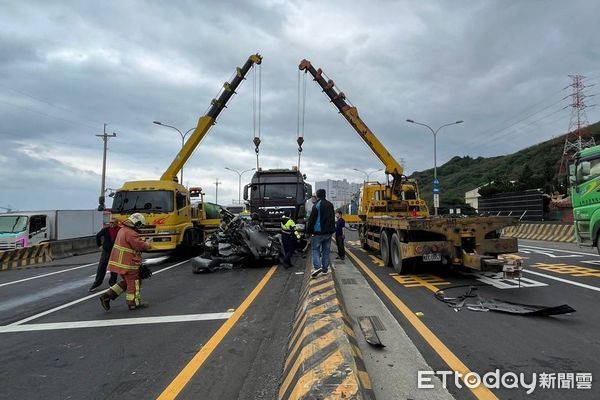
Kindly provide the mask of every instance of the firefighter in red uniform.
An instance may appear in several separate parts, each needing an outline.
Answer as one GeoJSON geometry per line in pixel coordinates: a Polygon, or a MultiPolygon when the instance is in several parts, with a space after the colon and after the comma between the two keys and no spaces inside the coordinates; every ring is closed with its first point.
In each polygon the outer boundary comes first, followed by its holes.
{"type": "Polygon", "coordinates": [[[123,227],[118,233],[110,256],[109,265],[109,271],[117,273],[122,280],[108,289],[105,293],[100,296],[100,301],[103,308],[108,311],[110,308],[110,301],[115,299],[126,290],[126,302],[130,310],[142,308],[146,308],[149,304],[140,302],[141,281],[139,275],[139,269],[141,261],[141,251],[150,249],[151,245],[140,238],[138,231],[139,227],[145,224],[145,220],[143,215],[139,213],[134,213],[124,222],[123,227]]]}

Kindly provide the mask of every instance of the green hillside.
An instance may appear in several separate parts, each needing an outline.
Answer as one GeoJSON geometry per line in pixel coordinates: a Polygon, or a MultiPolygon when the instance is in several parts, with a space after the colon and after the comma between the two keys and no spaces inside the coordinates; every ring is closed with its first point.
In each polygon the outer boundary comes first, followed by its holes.
{"type": "MultiPolygon", "coordinates": [[[[468,156],[462,157],[456,156],[443,165],[437,167],[437,174],[440,181],[440,207],[456,207],[464,204],[464,193],[492,181],[496,182],[513,180],[527,181],[525,185],[532,186],[527,188],[542,188],[547,192],[559,191],[564,192],[565,188],[559,185],[558,178],[559,163],[563,152],[565,136],[563,136],[532,146],[509,155],[487,158],[480,157],[474,158],[468,156]]],[[[416,179],[419,183],[421,195],[432,208],[432,193],[433,169],[413,173],[410,177],[416,179]]],[[[600,144],[600,122],[587,126],[586,131],[591,131],[597,144],[600,144]]]]}

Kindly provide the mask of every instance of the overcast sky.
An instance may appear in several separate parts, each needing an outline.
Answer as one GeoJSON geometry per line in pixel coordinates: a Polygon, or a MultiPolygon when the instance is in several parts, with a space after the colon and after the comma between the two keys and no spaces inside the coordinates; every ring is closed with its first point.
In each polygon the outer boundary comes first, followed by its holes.
{"type": "MultiPolygon", "coordinates": [[[[600,81],[597,17],[600,13],[600,1],[301,1],[279,0],[247,1],[18,1],[0,0],[0,206],[16,209],[96,208],[101,184],[102,140],[94,135],[102,133],[103,123],[118,136],[109,141],[106,187],[117,188],[126,180],[158,179],[178,151],[181,141],[177,131],[152,124],[156,119],[184,131],[194,127],[224,83],[256,51],[264,57],[260,70],[261,84],[260,164],[264,168],[287,168],[297,163],[299,61],[305,58],[324,71],[358,109],[361,116],[392,154],[405,164],[407,174],[433,166],[433,138],[426,128],[404,122],[408,117],[435,127],[461,119],[465,123],[444,128],[438,135],[438,166],[457,155],[490,156],[507,154],[565,133],[569,127],[570,107],[570,74],[585,74],[588,86],[600,81]]],[[[254,147],[254,74],[250,74],[186,165],[185,184],[204,187],[208,201],[215,201],[215,180],[220,179],[219,203],[228,204],[238,196],[238,176],[224,167],[245,170],[256,166],[254,147]]],[[[364,175],[352,169],[373,170],[383,167],[310,78],[306,80],[302,169],[311,182],[329,178],[362,181],[364,175]]],[[[589,122],[600,121],[599,106],[586,110],[589,122]]],[[[589,86],[588,95],[599,92],[598,86],[589,86]]],[[[251,177],[246,173],[242,185],[251,177]]]]}

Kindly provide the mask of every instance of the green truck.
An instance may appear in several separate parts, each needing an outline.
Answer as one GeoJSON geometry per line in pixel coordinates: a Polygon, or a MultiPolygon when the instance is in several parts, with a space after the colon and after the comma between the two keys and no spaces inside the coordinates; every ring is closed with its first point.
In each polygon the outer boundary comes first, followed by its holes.
{"type": "Polygon", "coordinates": [[[575,233],[577,241],[580,246],[596,247],[600,253],[600,242],[598,239],[600,232],[600,145],[581,150],[575,157],[573,162],[569,167],[569,179],[571,187],[571,194],[574,218],[575,233]]]}

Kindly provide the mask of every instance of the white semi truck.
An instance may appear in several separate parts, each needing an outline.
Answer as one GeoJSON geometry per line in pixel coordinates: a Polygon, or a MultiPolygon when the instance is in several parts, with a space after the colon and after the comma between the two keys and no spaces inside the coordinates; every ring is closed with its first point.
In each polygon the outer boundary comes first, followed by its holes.
{"type": "Polygon", "coordinates": [[[39,211],[13,212],[0,214],[0,251],[29,247],[46,242],[94,236],[103,226],[104,221],[103,212],[94,210],[45,210],[39,211]]]}

